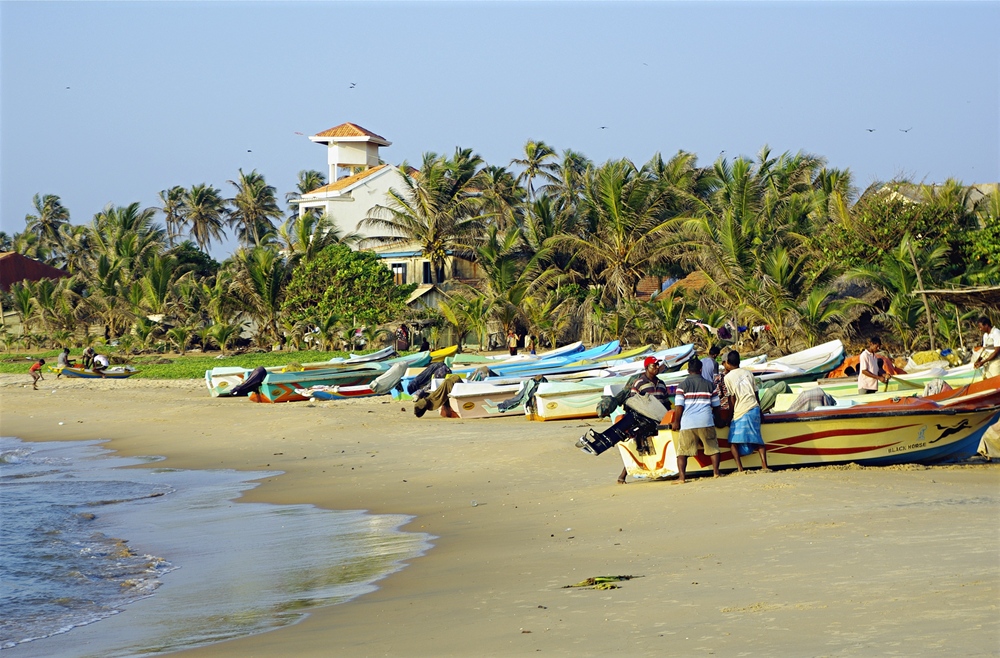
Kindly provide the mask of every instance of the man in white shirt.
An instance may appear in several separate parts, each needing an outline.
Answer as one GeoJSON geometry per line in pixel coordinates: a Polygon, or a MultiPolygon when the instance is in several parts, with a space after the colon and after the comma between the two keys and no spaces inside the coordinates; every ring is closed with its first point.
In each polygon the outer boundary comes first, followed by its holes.
{"type": "Polygon", "coordinates": [[[988,317],[982,316],[977,321],[979,329],[983,334],[983,350],[975,362],[974,367],[984,369],[984,378],[1000,376],[1000,327],[994,327],[988,317]]]}
{"type": "Polygon", "coordinates": [[[874,336],[869,339],[868,347],[860,354],[858,384],[859,394],[868,394],[878,392],[879,382],[888,383],[890,375],[880,373],[879,360],[876,354],[882,347],[880,337],[874,336]]]}

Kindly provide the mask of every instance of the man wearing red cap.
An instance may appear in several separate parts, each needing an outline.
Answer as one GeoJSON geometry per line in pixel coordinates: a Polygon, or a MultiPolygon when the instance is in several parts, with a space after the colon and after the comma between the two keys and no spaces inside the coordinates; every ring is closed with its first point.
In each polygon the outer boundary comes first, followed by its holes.
{"type": "Polygon", "coordinates": [[[632,393],[641,395],[648,394],[652,395],[656,398],[668,409],[670,408],[669,392],[665,384],[657,378],[662,366],[662,362],[654,356],[645,357],[644,364],[644,373],[637,378],[631,389],[632,393]]]}

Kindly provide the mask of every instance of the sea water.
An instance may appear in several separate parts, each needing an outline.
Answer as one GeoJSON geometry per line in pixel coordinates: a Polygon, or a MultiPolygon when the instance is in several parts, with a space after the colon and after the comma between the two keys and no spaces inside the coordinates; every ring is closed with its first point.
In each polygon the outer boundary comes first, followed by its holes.
{"type": "Polygon", "coordinates": [[[275,505],[234,502],[240,493],[256,485],[252,481],[279,473],[155,468],[156,458],[118,458],[95,442],[28,443],[0,436],[0,651],[11,656],[121,656],[168,652],[273,629],[299,620],[309,608],[347,601],[376,588],[374,583],[429,549],[431,536],[398,530],[410,517],[399,515],[371,515],[361,511],[327,511],[307,505],[275,505]],[[147,468],[122,468],[146,463],[147,468]]]}

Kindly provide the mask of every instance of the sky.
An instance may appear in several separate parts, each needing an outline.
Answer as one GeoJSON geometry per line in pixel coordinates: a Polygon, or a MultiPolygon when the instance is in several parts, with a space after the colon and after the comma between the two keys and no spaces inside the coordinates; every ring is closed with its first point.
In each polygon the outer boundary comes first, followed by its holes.
{"type": "MultiPolygon", "coordinates": [[[[755,156],[765,144],[775,153],[804,151],[824,157],[830,167],[850,170],[858,187],[899,177],[931,183],[955,178],[968,184],[1000,181],[1000,52],[996,40],[1000,2],[239,2],[0,2],[0,231],[21,232],[35,193],[59,195],[76,224],[88,223],[106,204],[156,206],[161,189],[209,182],[230,197],[240,169],[260,171],[285,199],[303,168],[326,172],[326,149],[306,137],[349,120],[391,140],[381,155],[388,162],[418,164],[426,151],[449,155],[456,147],[471,148],[492,165],[505,165],[522,154],[527,140],[542,140],[560,151],[571,147],[597,162],[626,157],[641,165],[657,153],[694,152],[703,166],[720,157],[755,156]]],[[[229,255],[233,240],[212,247],[216,259],[229,255]]]]}

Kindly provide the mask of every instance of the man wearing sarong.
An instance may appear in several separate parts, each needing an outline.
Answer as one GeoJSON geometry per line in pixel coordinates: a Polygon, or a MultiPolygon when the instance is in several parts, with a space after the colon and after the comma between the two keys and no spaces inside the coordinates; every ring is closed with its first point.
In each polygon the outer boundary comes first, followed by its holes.
{"type": "Polygon", "coordinates": [[[719,449],[716,435],[715,418],[721,405],[713,383],[704,378],[702,374],[702,362],[692,358],[688,364],[688,377],[676,388],[675,406],[676,410],[672,426],[675,436],[675,448],[679,483],[685,483],[687,458],[696,456],[700,443],[705,455],[710,457],[713,469],[713,477],[719,477],[719,449]]]}
{"type": "Polygon", "coordinates": [[[733,410],[733,419],[729,429],[728,438],[732,455],[736,463],[739,472],[743,471],[740,452],[741,447],[747,455],[755,448],[760,457],[763,471],[769,471],[766,459],[766,447],[761,434],[761,416],[759,400],[754,376],[750,371],[740,368],[740,354],[734,350],[728,353],[724,366],[726,373],[724,380],[730,401],[730,406],[733,410]]]}

